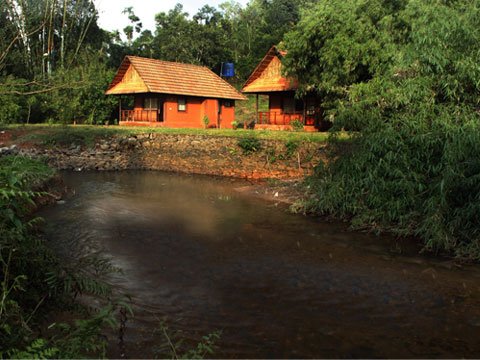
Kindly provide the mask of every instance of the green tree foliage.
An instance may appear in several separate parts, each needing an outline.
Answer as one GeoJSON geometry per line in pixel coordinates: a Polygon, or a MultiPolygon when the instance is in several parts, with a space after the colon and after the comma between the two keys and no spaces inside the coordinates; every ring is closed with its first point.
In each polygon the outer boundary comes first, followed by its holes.
{"type": "Polygon", "coordinates": [[[194,22],[189,20],[188,13],[184,12],[182,4],[177,4],[174,8],[167,13],[163,12],[155,15],[156,26],[156,30],[154,42],[154,47],[156,51],[155,56],[158,58],[173,61],[192,63],[196,62],[195,51],[196,53],[196,45],[193,36],[195,33],[194,26],[194,22]]]}
{"type": "Polygon", "coordinates": [[[94,61],[88,62],[88,58],[85,66],[74,68],[68,71],[62,70],[57,71],[52,80],[57,85],[55,89],[43,96],[43,109],[49,120],[56,123],[74,123],[103,124],[111,118],[117,107],[117,99],[105,96],[104,93],[114,75],[114,71],[107,68],[104,64],[94,61]],[[74,84],[65,88],[64,84],[74,84]],[[45,99],[48,95],[49,99],[45,99]]]}
{"type": "Polygon", "coordinates": [[[113,76],[113,72],[105,67],[109,36],[96,25],[97,14],[93,2],[88,0],[80,1],[65,0],[61,1],[42,0],[40,1],[8,1],[0,3],[0,23],[4,25],[1,29],[0,44],[0,101],[4,110],[0,116],[0,123],[53,121],[65,123],[75,121],[79,122],[102,123],[112,117],[113,101],[102,94],[113,76]]]}
{"type": "Polygon", "coordinates": [[[195,23],[194,27],[196,50],[196,61],[210,68],[219,74],[221,62],[230,60],[232,56],[228,43],[228,33],[224,30],[227,28],[225,19],[223,18],[223,14],[216,9],[208,5],[204,5],[193,17],[195,23]]]}
{"type": "Polygon", "coordinates": [[[217,9],[208,5],[203,6],[191,19],[187,13],[183,11],[183,6],[178,4],[168,12],[163,12],[156,15],[156,30],[153,42],[153,57],[162,59],[200,64],[209,67],[218,73],[222,61],[234,61],[237,66],[238,77],[242,82],[248,76],[270,47],[280,42],[286,31],[290,30],[299,19],[299,2],[291,0],[254,0],[244,8],[234,1],[224,3],[217,9]]]}
{"type": "Polygon", "coordinates": [[[128,18],[132,24],[127,26],[123,29],[123,31],[127,38],[128,44],[131,45],[134,33],[140,33],[141,30],[143,26],[141,22],[140,23],[140,18],[134,14],[133,9],[132,7],[128,7],[124,9],[122,13],[128,15],[128,18]]]}
{"type": "Polygon", "coordinates": [[[15,92],[21,90],[23,81],[16,79],[12,76],[8,76],[3,79],[3,87],[9,90],[3,94],[0,93],[0,102],[1,106],[0,117],[0,124],[5,124],[21,122],[26,114],[23,111],[26,99],[19,99],[15,92]]]}
{"type": "Polygon", "coordinates": [[[5,111],[0,116],[1,123],[50,121],[64,123],[78,122],[101,123],[115,118],[114,98],[105,98],[103,92],[125,55],[134,55],[204,65],[219,74],[222,62],[233,61],[236,65],[237,76],[233,81],[241,84],[255,67],[270,47],[280,42],[285,32],[291,30],[299,18],[300,9],[314,0],[255,0],[244,7],[233,1],[223,3],[217,8],[206,4],[190,17],[179,3],[169,11],[155,14],[156,27],[153,31],[143,28],[141,19],[134,14],[133,7],[126,7],[123,13],[131,23],[126,27],[110,33],[99,28],[97,22],[97,13],[93,0],[46,0],[28,1],[10,0],[0,2],[0,100],[5,111]]]}
{"type": "Polygon", "coordinates": [[[318,198],[311,206],[315,211],[352,219],[354,225],[393,230],[403,234],[414,234],[423,239],[427,249],[451,251],[463,256],[480,259],[480,224],[478,218],[480,191],[480,134],[480,68],[477,63],[480,50],[480,1],[413,0],[400,2],[374,0],[364,1],[353,0],[346,3],[338,1],[321,1],[310,14],[305,14],[297,29],[287,36],[286,46],[290,49],[287,58],[288,72],[305,81],[307,91],[314,89],[324,96],[324,109],[335,122],[336,130],[343,128],[359,130],[353,137],[348,147],[338,144],[330,162],[319,170],[312,180],[318,198]]]}
{"type": "Polygon", "coordinates": [[[0,42],[0,68],[10,74],[23,78],[40,80],[60,66],[78,65],[78,56],[80,52],[101,49],[103,42],[107,40],[105,32],[99,28],[96,22],[97,14],[94,4],[91,0],[77,1],[70,0],[56,1],[49,0],[27,1],[0,1],[0,23],[5,24],[0,42]]]}
{"type": "Polygon", "coordinates": [[[253,0],[244,8],[232,1],[221,4],[220,8],[226,21],[225,28],[228,35],[227,41],[224,46],[229,49],[231,53],[231,59],[237,64],[237,70],[240,79],[245,80],[257,65],[271,46],[279,44],[282,40],[285,33],[293,29],[294,25],[298,22],[301,8],[306,7],[313,1],[309,0],[300,1],[290,0],[253,0]]]}
{"type": "Polygon", "coordinates": [[[282,41],[284,34],[293,29],[293,27],[299,20],[299,9],[300,2],[288,0],[257,0],[257,2],[253,2],[250,6],[257,6],[258,10],[262,17],[259,30],[255,37],[257,37],[255,45],[260,49],[267,49],[274,45],[275,45],[282,41]]]}
{"type": "Polygon", "coordinates": [[[153,45],[154,50],[153,54],[155,58],[173,61],[198,64],[206,66],[218,73],[221,62],[231,59],[231,54],[227,43],[229,34],[225,31],[226,27],[225,20],[222,13],[215,8],[208,5],[203,6],[190,20],[188,13],[184,12],[182,4],[177,4],[174,8],[167,13],[162,12],[156,15],[156,23],[157,25],[153,45]]]}
{"type": "Polygon", "coordinates": [[[358,0],[342,1],[321,1],[315,7],[304,12],[302,19],[298,27],[286,36],[285,45],[289,52],[285,60],[285,66],[289,75],[298,78],[303,87],[302,91],[309,91],[313,89],[321,94],[324,100],[324,106],[329,110],[336,110],[341,106],[340,102],[349,96],[350,88],[353,84],[369,82],[377,74],[383,74],[393,61],[397,48],[391,36],[402,29],[397,19],[398,11],[403,6],[401,1],[391,2],[380,0],[362,1],[358,0]]]}

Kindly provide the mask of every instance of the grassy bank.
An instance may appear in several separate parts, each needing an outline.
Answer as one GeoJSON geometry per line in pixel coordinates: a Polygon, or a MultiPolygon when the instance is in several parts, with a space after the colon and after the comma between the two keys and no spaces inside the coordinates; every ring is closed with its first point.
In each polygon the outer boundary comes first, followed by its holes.
{"type": "MultiPolygon", "coordinates": [[[[67,145],[73,143],[89,146],[94,145],[97,140],[110,137],[114,135],[125,135],[125,136],[149,133],[153,133],[179,135],[192,135],[218,137],[249,138],[254,137],[259,139],[287,141],[296,141],[325,142],[328,137],[328,133],[315,133],[280,131],[257,131],[238,129],[239,130],[223,129],[183,129],[161,128],[129,127],[112,126],[72,125],[7,125],[0,127],[0,131],[4,131],[3,138],[4,144],[13,141],[19,144],[24,144],[28,143],[49,145],[67,145]]],[[[346,138],[345,133],[342,137],[346,138]]],[[[0,144],[2,139],[0,135],[0,144]]]]}
{"type": "Polygon", "coordinates": [[[104,338],[100,336],[100,331],[107,321],[112,321],[115,307],[109,304],[100,312],[92,312],[78,306],[74,300],[80,294],[107,295],[110,291],[101,281],[102,275],[94,279],[89,275],[101,262],[91,259],[80,267],[80,263],[62,264],[57,257],[50,249],[38,230],[41,220],[30,215],[38,197],[49,197],[44,186],[54,175],[54,171],[40,161],[14,156],[0,157],[0,276],[2,280],[0,286],[0,358],[76,358],[88,355],[102,356],[106,346],[104,338]],[[52,323],[49,314],[53,313],[68,312],[70,321],[63,323],[52,323]]]}

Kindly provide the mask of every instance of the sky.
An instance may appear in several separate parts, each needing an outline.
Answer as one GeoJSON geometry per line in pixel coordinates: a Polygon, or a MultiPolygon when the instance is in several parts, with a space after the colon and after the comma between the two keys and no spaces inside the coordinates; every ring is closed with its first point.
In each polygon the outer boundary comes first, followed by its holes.
{"type": "MultiPolygon", "coordinates": [[[[121,13],[125,8],[132,6],[135,14],[140,18],[143,25],[143,29],[149,29],[154,31],[155,27],[155,23],[154,18],[156,13],[163,12],[167,12],[174,7],[177,3],[181,3],[184,7],[184,11],[188,12],[191,16],[195,14],[199,8],[206,4],[216,7],[227,0],[94,0],[95,5],[99,13],[99,24],[101,28],[111,31],[116,30],[121,30],[126,26],[130,24],[126,15],[121,13]]],[[[243,5],[247,4],[248,0],[235,0],[243,5]]]]}

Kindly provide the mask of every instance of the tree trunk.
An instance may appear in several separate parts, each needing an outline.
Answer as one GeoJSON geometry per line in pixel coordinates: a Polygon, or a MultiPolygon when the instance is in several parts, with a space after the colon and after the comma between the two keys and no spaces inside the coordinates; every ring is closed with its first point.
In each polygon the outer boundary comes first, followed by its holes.
{"type": "Polygon", "coordinates": [[[60,56],[61,66],[63,69],[64,65],[64,53],[65,35],[66,15],[66,0],[64,0],[63,5],[63,15],[61,33],[61,39],[60,56]]]}

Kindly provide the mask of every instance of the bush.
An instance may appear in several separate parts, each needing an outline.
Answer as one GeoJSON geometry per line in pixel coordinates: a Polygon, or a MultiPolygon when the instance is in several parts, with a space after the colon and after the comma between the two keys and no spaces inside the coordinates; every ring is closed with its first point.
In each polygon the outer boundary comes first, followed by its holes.
{"type": "Polygon", "coordinates": [[[102,276],[112,267],[103,259],[85,257],[64,266],[57,257],[47,246],[45,240],[34,231],[40,220],[36,218],[29,219],[28,215],[34,205],[34,198],[40,195],[44,196],[48,194],[32,191],[51,177],[54,173],[48,166],[38,161],[22,157],[7,156],[0,158],[0,276],[1,280],[0,285],[0,358],[37,358],[60,357],[76,358],[85,356],[87,352],[99,354],[104,350],[106,343],[100,332],[106,323],[113,323],[113,307],[105,307],[90,319],[78,320],[72,325],[56,324],[59,329],[51,339],[38,338],[40,322],[44,322],[48,312],[53,309],[72,309],[75,297],[79,294],[87,294],[106,297],[111,295],[110,289],[103,281],[102,276]],[[95,279],[89,274],[96,274],[95,279]]]}
{"type": "Polygon", "coordinates": [[[318,168],[316,176],[310,179],[317,198],[315,202],[310,204],[310,209],[323,214],[332,214],[340,218],[351,220],[354,226],[393,231],[402,235],[414,235],[420,237],[428,250],[452,252],[459,256],[480,260],[480,153],[480,122],[477,114],[455,113],[447,109],[435,115],[417,114],[400,116],[388,123],[377,123],[375,127],[366,129],[354,138],[346,152],[344,143],[338,145],[337,150],[344,152],[340,156],[338,151],[333,153],[328,165],[318,168]]]}
{"type": "Polygon", "coordinates": [[[207,129],[210,123],[210,121],[209,117],[205,115],[202,120],[203,124],[204,124],[204,128],[207,129]]]}
{"type": "Polygon", "coordinates": [[[36,224],[36,220],[25,221],[24,218],[33,203],[33,197],[37,194],[30,190],[53,174],[45,165],[29,159],[8,156],[0,158],[0,267],[1,279],[0,290],[3,301],[0,302],[0,342],[4,350],[23,343],[24,339],[28,337],[29,329],[23,325],[25,316],[33,312],[36,305],[41,298],[51,290],[45,280],[48,272],[57,267],[57,263],[48,249],[40,244],[29,234],[29,230],[36,224]]]}
{"type": "Polygon", "coordinates": [[[290,139],[285,142],[286,154],[287,157],[291,157],[299,147],[300,144],[298,140],[294,140],[290,139]]]}
{"type": "Polygon", "coordinates": [[[26,117],[27,113],[24,109],[27,107],[27,101],[26,97],[21,97],[11,92],[21,90],[21,79],[15,79],[11,76],[4,78],[0,78],[0,102],[1,106],[0,117],[0,124],[7,124],[18,123],[22,121],[24,116],[26,117]],[[6,90],[4,94],[2,94],[2,90],[6,90]]]}
{"type": "Polygon", "coordinates": [[[243,153],[247,155],[258,151],[261,149],[261,144],[260,140],[252,136],[248,137],[246,137],[238,139],[238,145],[243,151],[243,153]]]}
{"type": "Polygon", "coordinates": [[[297,120],[293,120],[290,124],[292,127],[293,131],[297,131],[297,132],[305,130],[304,129],[304,125],[301,121],[297,120]]]}

